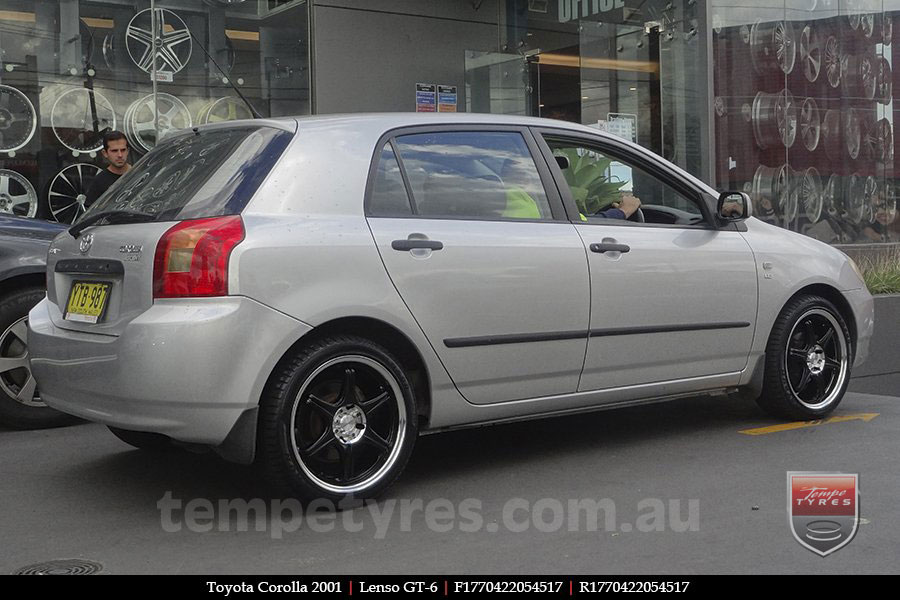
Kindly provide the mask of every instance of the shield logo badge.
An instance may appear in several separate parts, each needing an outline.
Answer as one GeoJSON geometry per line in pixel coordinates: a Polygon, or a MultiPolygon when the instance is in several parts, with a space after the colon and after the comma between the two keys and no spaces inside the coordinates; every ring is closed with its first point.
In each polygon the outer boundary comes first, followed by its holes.
{"type": "Polygon", "coordinates": [[[801,545],[823,557],[840,549],[852,540],[857,530],[859,521],[859,499],[858,474],[843,474],[808,472],[787,472],[788,521],[794,537],[801,545]]]}

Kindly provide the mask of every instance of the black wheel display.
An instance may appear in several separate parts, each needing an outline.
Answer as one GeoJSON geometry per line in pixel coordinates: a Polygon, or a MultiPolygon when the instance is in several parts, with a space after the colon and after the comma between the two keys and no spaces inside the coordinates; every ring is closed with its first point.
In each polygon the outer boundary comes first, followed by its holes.
{"type": "Polygon", "coordinates": [[[36,129],[37,121],[34,106],[27,96],[17,89],[6,85],[0,85],[0,152],[14,152],[25,146],[32,138],[36,129]]]}
{"type": "Polygon", "coordinates": [[[802,295],[793,299],[785,306],[772,329],[766,350],[764,388],[758,402],[763,409],[777,416],[793,419],[815,419],[830,413],[838,406],[848,385],[852,360],[852,348],[849,330],[839,311],[825,298],[812,295],[802,295]]]}
{"type": "Polygon", "coordinates": [[[273,486],[304,499],[325,498],[337,503],[348,497],[358,500],[377,496],[397,479],[409,459],[417,434],[416,404],[412,388],[398,361],[384,348],[366,339],[352,336],[335,336],[313,342],[282,363],[274,375],[260,403],[258,463],[273,486]]]}
{"type": "Polygon", "coordinates": [[[62,223],[71,224],[86,211],[85,203],[87,199],[86,194],[93,180],[103,169],[88,163],[79,163],[63,168],[51,181],[48,192],[48,204],[52,219],[62,223]]]}
{"type": "Polygon", "coordinates": [[[27,316],[30,309],[45,296],[43,287],[29,287],[10,292],[0,298],[0,424],[18,429],[30,429],[60,426],[74,422],[74,418],[49,408],[40,398],[37,387],[28,362],[27,327],[27,316]]]}

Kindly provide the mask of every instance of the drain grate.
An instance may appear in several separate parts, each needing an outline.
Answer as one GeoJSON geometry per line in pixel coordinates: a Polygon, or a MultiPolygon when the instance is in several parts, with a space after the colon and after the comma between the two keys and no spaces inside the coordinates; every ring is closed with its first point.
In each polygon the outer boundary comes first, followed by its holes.
{"type": "Polygon", "coordinates": [[[64,559],[44,562],[31,565],[18,569],[12,574],[17,575],[90,575],[98,573],[103,570],[100,563],[79,559],[64,559]]]}

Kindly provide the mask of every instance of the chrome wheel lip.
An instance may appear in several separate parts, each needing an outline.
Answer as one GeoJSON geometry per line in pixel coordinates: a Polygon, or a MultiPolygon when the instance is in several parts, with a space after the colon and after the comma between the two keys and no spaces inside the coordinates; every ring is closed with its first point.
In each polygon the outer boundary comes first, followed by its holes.
{"type": "MultiPolygon", "coordinates": [[[[820,410],[826,408],[840,398],[843,387],[848,375],[849,359],[848,344],[841,327],[830,311],[820,308],[812,308],[803,313],[794,323],[788,335],[785,349],[783,355],[783,365],[789,389],[795,400],[805,407],[811,410],[820,410]],[[822,317],[827,320],[833,332],[840,356],[834,359],[839,363],[837,376],[833,379],[822,400],[817,402],[810,402],[803,400],[795,389],[791,379],[788,364],[788,358],[790,354],[790,341],[794,336],[799,326],[807,319],[815,316],[822,317]]],[[[807,350],[806,363],[808,367],[812,352],[807,350]]],[[[820,346],[816,342],[816,347],[820,346]]]]}
{"type": "MultiPolygon", "coordinates": [[[[27,316],[24,316],[12,323],[0,336],[0,360],[5,359],[24,359],[24,364],[14,369],[25,369],[27,373],[26,384],[34,379],[28,360],[27,340],[23,340],[12,331],[21,325],[27,325],[27,316]],[[25,354],[20,356],[6,356],[2,354],[2,349],[7,343],[10,336],[14,336],[22,341],[25,346],[25,354]]],[[[18,393],[14,393],[5,380],[4,375],[7,371],[0,371],[0,389],[8,396],[16,400],[16,402],[22,405],[34,408],[42,408],[47,407],[45,403],[41,401],[36,387],[31,399],[26,400],[18,399],[18,393]]]]}
{"type": "MultiPolygon", "coordinates": [[[[385,478],[397,462],[405,444],[407,416],[404,398],[398,382],[388,369],[378,362],[366,356],[352,354],[339,356],[329,360],[318,367],[307,377],[294,399],[290,417],[290,435],[291,449],[295,460],[305,475],[324,491],[337,494],[352,494],[367,491],[385,478]],[[336,485],[324,480],[313,472],[306,464],[299,450],[295,425],[298,410],[306,391],[319,375],[327,369],[343,363],[353,363],[365,365],[378,373],[394,394],[394,407],[397,412],[397,435],[389,454],[377,471],[361,482],[350,485],[336,485]]],[[[333,423],[328,427],[334,427],[333,423]]]]}

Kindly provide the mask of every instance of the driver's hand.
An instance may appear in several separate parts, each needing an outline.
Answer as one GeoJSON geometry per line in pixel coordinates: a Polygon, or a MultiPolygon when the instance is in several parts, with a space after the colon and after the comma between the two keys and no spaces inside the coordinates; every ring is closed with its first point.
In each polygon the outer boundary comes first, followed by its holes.
{"type": "Polygon", "coordinates": [[[641,206],[641,201],[636,197],[629,193],[626,192],[622,194],[621,201],[613,205],[623,211],[627,219],[641,206]]]}

